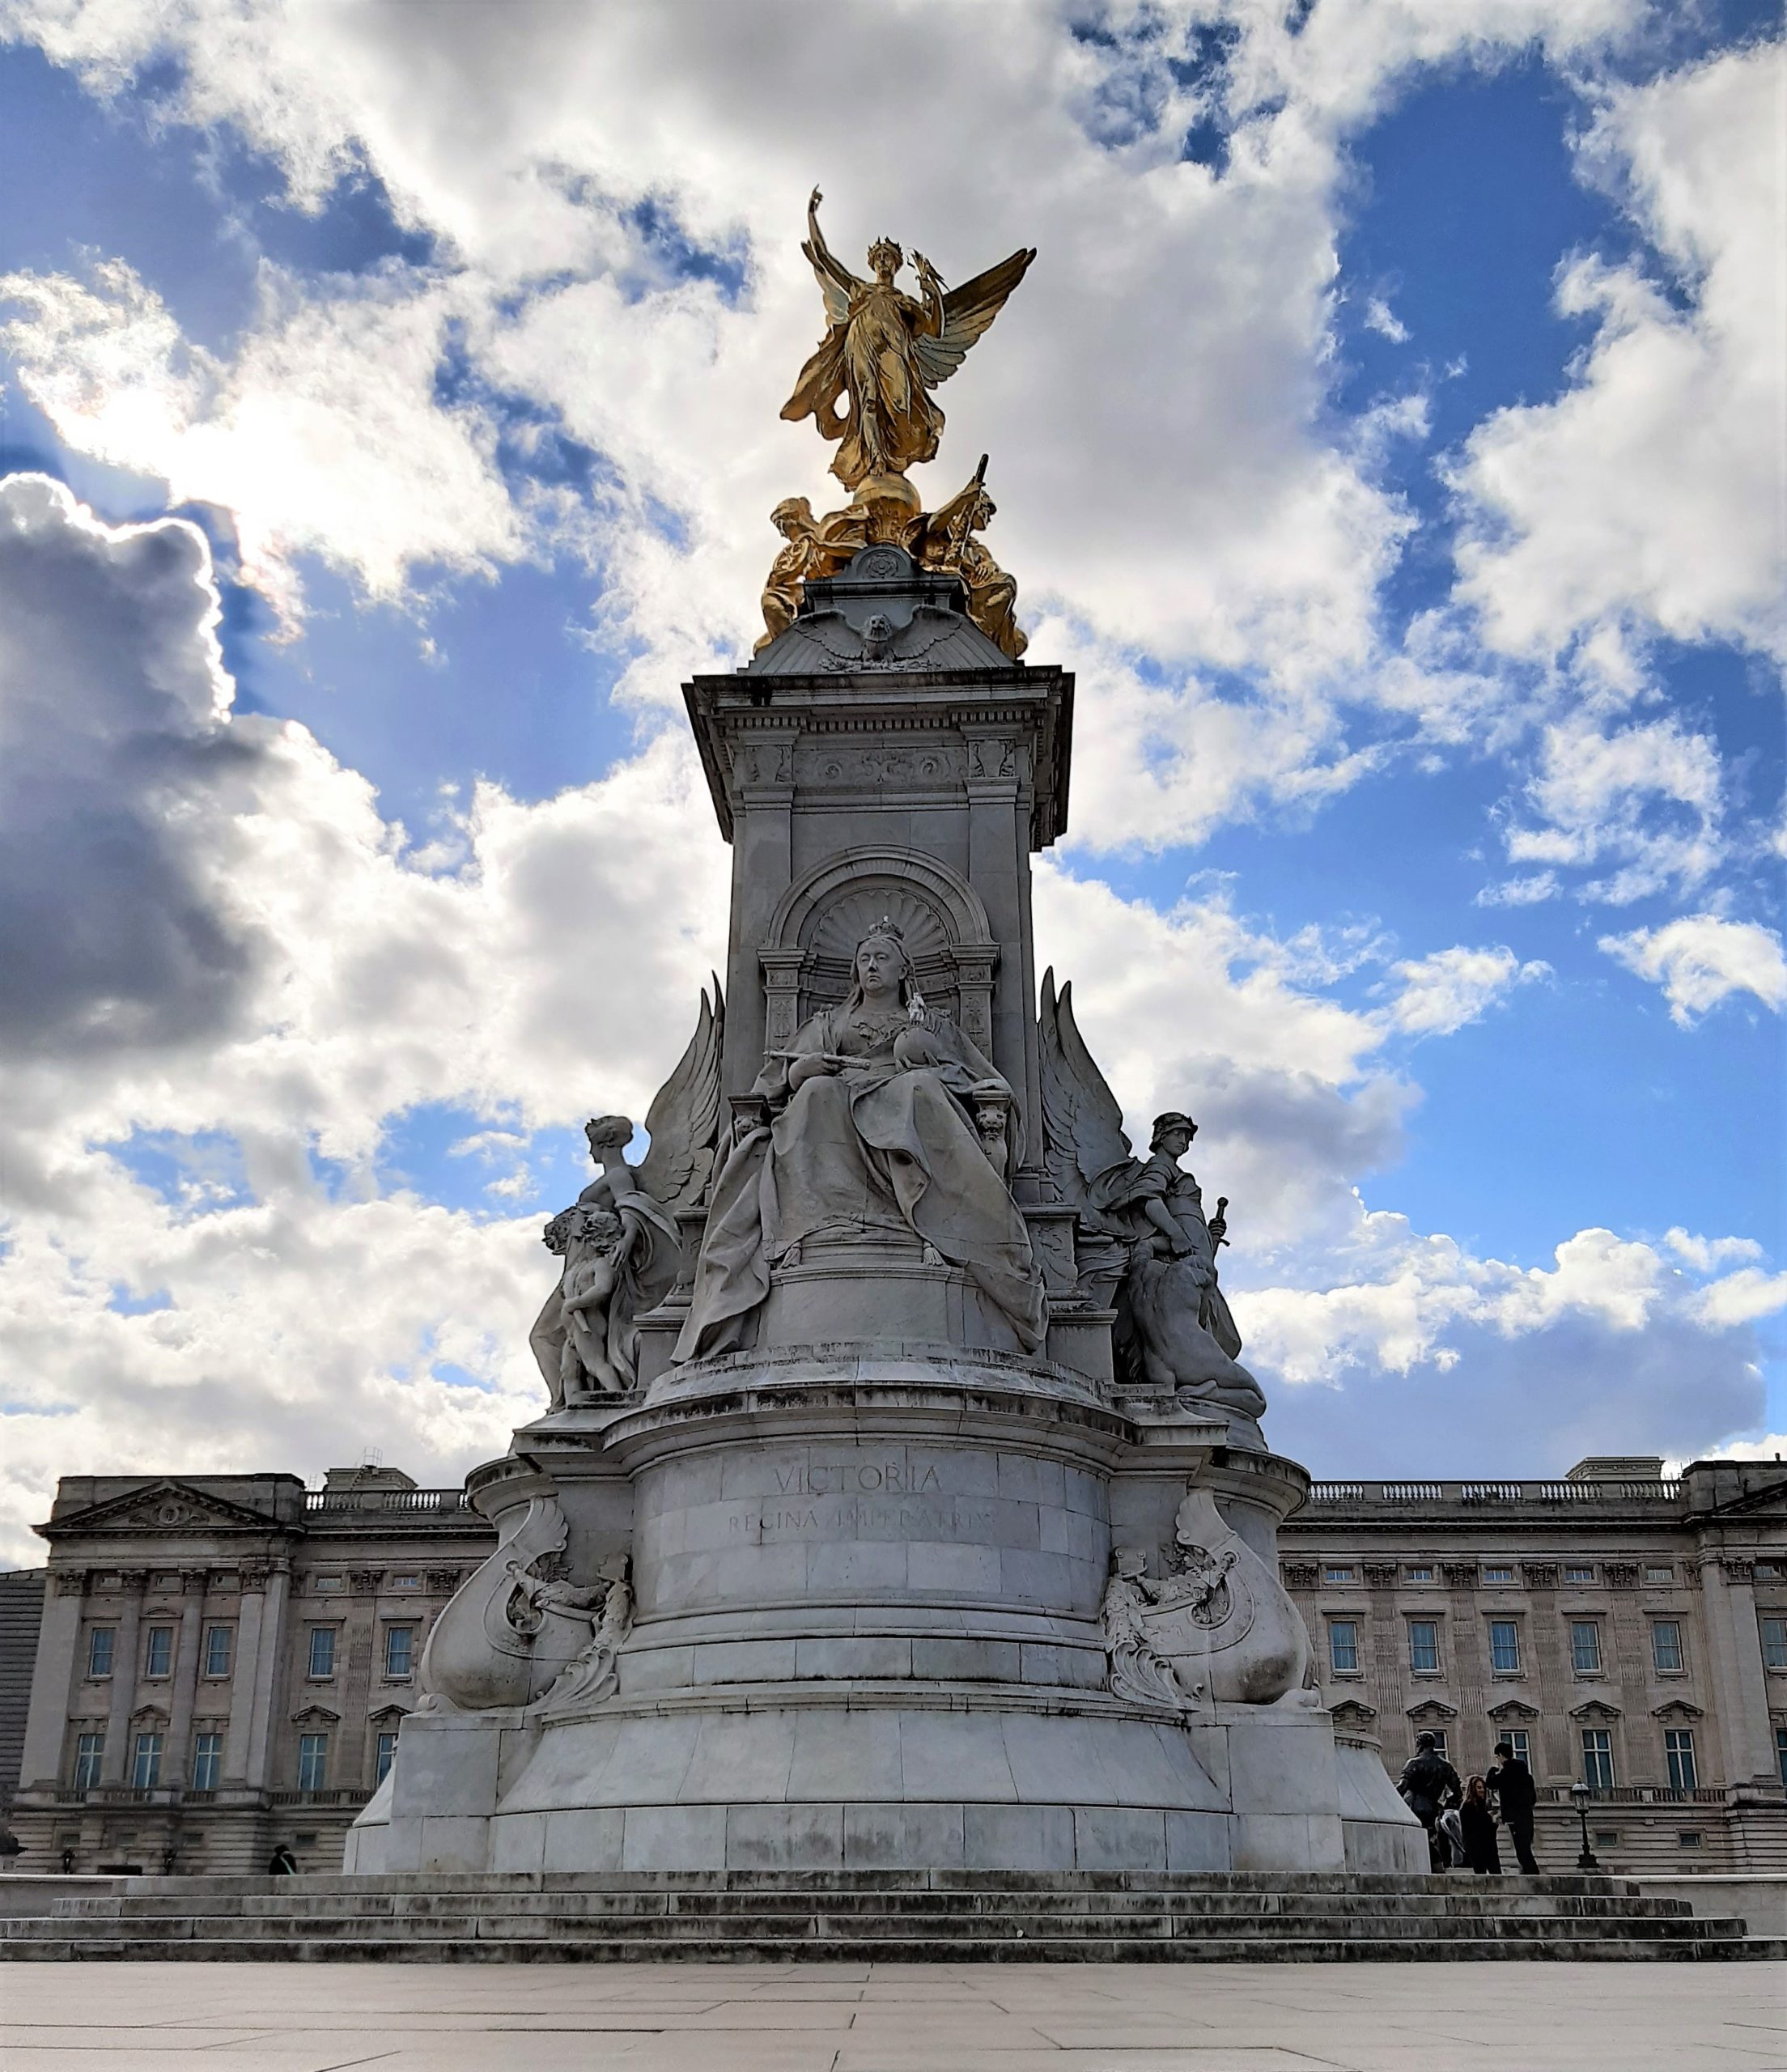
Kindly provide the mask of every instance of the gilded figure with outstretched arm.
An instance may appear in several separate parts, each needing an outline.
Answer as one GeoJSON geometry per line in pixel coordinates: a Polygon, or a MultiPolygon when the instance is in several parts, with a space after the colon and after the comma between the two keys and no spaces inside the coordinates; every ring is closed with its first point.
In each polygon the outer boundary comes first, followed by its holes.
{"type": "Polygon", "coordinates": [[[865,281],[852,274],[827,247],[818,223],[819,189],[809,199],[805,253],[823,295],[828,328],[825,339],[808,362],[781,415],[792,421],[813,415],[823,437],[838,444],[830,471],[852,491],[894,495],[917,506],[916,493],[900,480],[911,466],[935,458],[944,419],[929,393],[954,372],[975,340],[987,329],[1036,255],[1023,249],[955,290],[949,291],[927,258],[912,255],[921,298],[912,297],[894,284],[906,256],[897,243],[878,239],[867,254],[872,278],[865,281]]]}

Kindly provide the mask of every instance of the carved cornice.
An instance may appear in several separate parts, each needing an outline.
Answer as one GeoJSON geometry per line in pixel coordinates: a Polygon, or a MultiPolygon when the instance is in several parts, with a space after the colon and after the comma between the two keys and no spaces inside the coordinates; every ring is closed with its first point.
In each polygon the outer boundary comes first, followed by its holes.
{"type": "Polygon", "coordinates": [[[1317,1587],[1318,1577],[1318,1565],[1312,1562],[1284,1561],[1280,1564],[1281,1578],[1284,1586],[1288,1590],[1314,1590],[1317,1587]]]}
{"type": "Polygon", "coordinates": [[[1534,1590],[1554,1590],[1559,1586],[1560,1568],[1557,1564],[1524,1562],[1521,1565],[1522,1578],[1526,1587],[1534,1590]]]}
{"type": "Polygon", "coordinates": [[[424,1571],[427,1590],[433,1594],[450,1595],[456,1592],[463,1579],[463,1572],[457,1569],[432,1568],[424,1571]]]}
{"type": "Polygon", "coordinates": [[[1638,1563],[1610,1561],[1603,1564],[1603,1573],[1607,1583],[1612,1587],[1624,1589],[1636,1587],[1641,1580],[1641,1566],[1638,1563]]]}
{"type": "Polygon", "coordinates": [[[1376,1709],[1360,1700],[1348,1698],[1338,1701],[1330,1709],[1336,1726],[1367,1726],[1379,1716],[1376,1709]]]}
{"type": "Polygon", "coordinates": [[[209,1586],[210,1571],[203,1568],[184,1569],[180,1571],[180,1586],[183,1594],[203,1596],[209,1586]]]}
{"type": "Polygon", "coordinates": [[[346,1572],[350,1590],[354,1597],[376,1596],[382,1588],[384,1573],[383,1569],[352,1569],[346,1572]]]}
{"type": "Polygon", "coordinates": [[[1443,1561],[1440,1565],[1441,1574],[1447,1586],[1454,1590],[1474,1590],[1478,1586],[1480,1573],[1479,1565],[1476,1562],[1443,1561]]]}
{"type": "Polygon", "coordinates": [[[1753,1583],[1755,1563],[1753,1557],[1747,1555],[1721,1553],[1717,1556],[1719,1566],[1727,1581],[1746,1584],[1753,1583]]]}
{"type": "Polygon", "coordinates": [[[1399,1573],[1399,1565],[1394,1562],[1378,1562],[1365,1561],[1361,1565],[1361,1573],[1367,1587],[1377,1590],[1394,1590],[1398,1582],[1399,1573]]]}
{"type": "Polygon", "coordinates": [[[84,1568],[61,1569],[52,1569],[49,1579],[52,1593],[59,1597],[81,1597],[86,1593],[88,1580],[88,1571],[84,1568]]]}

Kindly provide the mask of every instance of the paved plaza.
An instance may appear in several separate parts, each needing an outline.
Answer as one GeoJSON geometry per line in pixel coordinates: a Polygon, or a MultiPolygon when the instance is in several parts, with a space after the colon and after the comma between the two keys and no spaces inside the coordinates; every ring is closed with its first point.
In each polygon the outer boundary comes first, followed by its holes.
{"type": "Polygon", "coordinates": [[[1443,1965],[1049,1966],[709,1965],[483,1968],[336,1964],[16,1964],[0,1969],[3,2072],[160,2072],[186,2065],[221,2072],[592,2072],[611,2065],[632,2072],[1696,2072],[1698,2067],[1787,2072],[1787,1964],[1462,1964],[1443,1965]]]}

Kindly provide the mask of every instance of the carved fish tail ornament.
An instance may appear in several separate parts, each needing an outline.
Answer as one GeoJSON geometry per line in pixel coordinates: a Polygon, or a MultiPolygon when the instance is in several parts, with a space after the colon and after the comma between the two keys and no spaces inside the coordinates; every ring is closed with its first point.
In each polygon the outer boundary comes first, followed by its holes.
{"type": "Polygon", "coordinates": [[[509,1510],[499,1521],[498,1548],[465,1582],[436,1621],[424,1647],[418,1675],[424,1709],[473,1711],[526,1705],[533,1695],[535,1650],[547,1618],[534,1593],[546,1579],[539,1569],[564,1548],[568,1531],[555,1495],[541,1494],[509,1510]]]}
{"type": "Polygon", "coordinates": [[[1174,1544],[1167,1552],[1165,1573],[1141,1618],[1152,1649],[1170,1662],[1186,1688],[1203,1682],[1215,1700],[1267,1705],[1305,1688],[1310,1657],[1305,1623],[1271,1570],[1220,1516],[1209,1489],[1191,1485],[1174,1517],[1174,1544]]]}

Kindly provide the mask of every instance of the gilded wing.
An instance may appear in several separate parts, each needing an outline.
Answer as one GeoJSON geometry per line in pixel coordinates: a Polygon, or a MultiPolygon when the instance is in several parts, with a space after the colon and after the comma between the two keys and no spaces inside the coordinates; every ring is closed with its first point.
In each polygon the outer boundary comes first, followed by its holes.
{"type": "Polygon", "coordinates": [[[913,346],[927,387],[936,388],[958,368],[970,346],[987,330],[1036,257],[1035,249],[1022,249],[943,296],[943,323],[936,336],[915,336],[913,346]]]}
{"type": "Polygon", "coordinates": [[[696,1205],[705,1187],[715,1158],[720,1106],[720,1059],[724,1008],[717,975],[713,981],[713,1004],[702,991],[696,1030],[677,1067],[652,1102],[645,1122],[651,1145],[637,1169],[643,1190],[673,1212],[696,1205]]]}
{"type": "Polygon", "coordinates": [[[1042,980],[1040,1024],[1041,1085],[1046,1166],[1063,1199],[1083,1210],[1090,1210],[1092,1183],[1101,1174],[1131,1159],[1131,1147],[1123,1127],[1121,1110],[1077,1029],[1072,1009],[1071,982],[1056,996],[1052,967],[1042,980]]]}
{"type": "Polygon", "coordinates": [[[817,236],[803,241],[801,250],[813,267],[823,297],[827,326],[843,325],[848,316],[853,295],[866,288],[868,284],[852,274],[817,236]]]}

